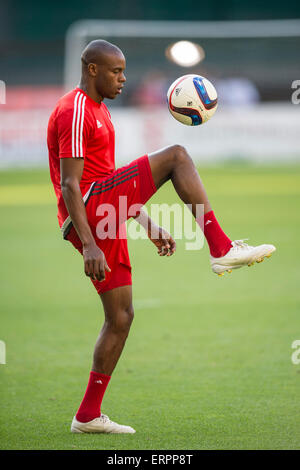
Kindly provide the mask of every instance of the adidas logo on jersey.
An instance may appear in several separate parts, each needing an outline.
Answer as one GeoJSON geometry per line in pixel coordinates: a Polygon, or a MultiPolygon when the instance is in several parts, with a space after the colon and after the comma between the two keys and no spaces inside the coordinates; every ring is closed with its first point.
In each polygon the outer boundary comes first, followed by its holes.
{"type": "Polygon", "coordinates": [[[97,124],[97,128],[103,127],[102,126],[102,124],[97,120],[96,119],[97,124]]]}

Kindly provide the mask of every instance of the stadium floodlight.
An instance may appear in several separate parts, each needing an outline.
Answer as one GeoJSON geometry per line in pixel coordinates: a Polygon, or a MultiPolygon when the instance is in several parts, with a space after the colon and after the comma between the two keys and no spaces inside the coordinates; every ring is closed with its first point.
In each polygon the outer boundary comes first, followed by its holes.
{"type": "Polygon", "coordinates": [[[168,38],[172,39],[181,37],[182,39],[197,38],[201,39],[268,38],[287,38],[300,36],[300,19],[288,19],[285,20],[218,21],[216,22],[208,21],[203,22],[189,21],[182,21],[104,20],[81,20],[74,23],[69,27],[66,34],[65,53],[65,60],[64,81],[66,90],[70,90],[77,85],[80,74],[80,63],[78,58],[88,41],[97,38],[168,38]]]}
{"type": "Polygon", "coordinates": [[[201,46],[193,42],[183,40],[185,41],[177,41],[176,43],[172,44],[168,47],[166,51],[166,55],[168,59],[183,67],[188,67],[193,66],[197,64],[204,59],[205,55],[204,50],[201,46]]]}

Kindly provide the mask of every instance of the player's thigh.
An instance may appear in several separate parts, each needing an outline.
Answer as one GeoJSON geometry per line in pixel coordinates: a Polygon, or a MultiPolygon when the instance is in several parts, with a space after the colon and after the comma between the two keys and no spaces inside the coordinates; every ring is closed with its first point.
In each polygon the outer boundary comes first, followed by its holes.
{"type": "Polygon", "coordinates": [[[169,180],[177,160],[182,156],[184,157],[187,154],[183,146],[177,145],[172,145],[159,150],[149,154],[149,162],[154,182],[157,189],[162,186],[165,182],[169,180]]]}

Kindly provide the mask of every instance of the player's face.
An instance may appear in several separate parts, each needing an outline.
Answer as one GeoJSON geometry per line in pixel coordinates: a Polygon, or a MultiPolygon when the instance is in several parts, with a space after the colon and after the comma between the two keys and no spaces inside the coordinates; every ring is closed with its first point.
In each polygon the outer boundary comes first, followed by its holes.
{"type": "Polygon", "coordinates": [[[124,73],[126,65],[125,57],[122,53],[117,52],[115,53],[106,55],[101,65],[98,65],[97,69],[97,76],[95,77],[95,81],[97,92],[104,98],[115,99],[122,91],[122,89],[126,80],[124,73]]]}

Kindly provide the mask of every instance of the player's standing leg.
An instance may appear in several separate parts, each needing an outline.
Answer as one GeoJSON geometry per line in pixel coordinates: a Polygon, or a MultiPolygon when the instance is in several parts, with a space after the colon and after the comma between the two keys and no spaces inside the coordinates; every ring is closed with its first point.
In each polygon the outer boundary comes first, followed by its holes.
{"type": "Polygon", "coordinates": [[[116,433],[133,433],[136,431],[129,426],[120,425],[112,421],[105,415],[101,414],[101,405],[104,394],[112,373],[118,361],[124,347],[130,328],[133,319],[132,292],[131,286],[123,286],[100,294],[104,309],[105,317],[105,321],[95,346],[93,359],[93,363],[87,388],[84,397],[77,413],[73,420],[71,428],[72,432],[116,433]]]}
{"type": "Polygon", "coordinates": [[[197,218],[197,213],[196,208],[198,204],[204,204],[204,220],[195,220],[203,227],[205,236],[209,246],[210,252],[210,259],[213,271],[221,276],[226,271],[231,272],[231,270],[247,265],[251,266],[255,261],[260,262],[266,257],[269,257],[276,248],[272,245],[262,245],[255,247],[249,246],[241,240],[232,241],[224,232],[218,223],[208,199],[205,189],[193,161],[185,149],[185,148],[179,145],[174,145],[148,155],[153,179],[158,190],[166,181],[171,180],[176,191],[183,202],[191,205],[193,215],[197,218]]]}

